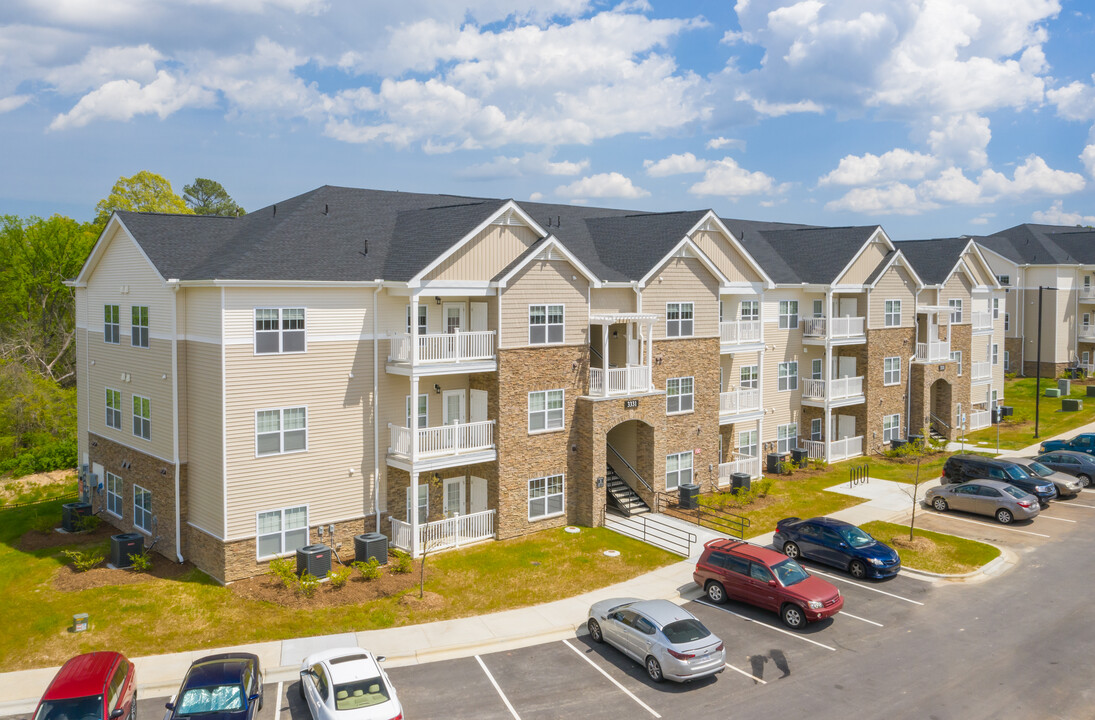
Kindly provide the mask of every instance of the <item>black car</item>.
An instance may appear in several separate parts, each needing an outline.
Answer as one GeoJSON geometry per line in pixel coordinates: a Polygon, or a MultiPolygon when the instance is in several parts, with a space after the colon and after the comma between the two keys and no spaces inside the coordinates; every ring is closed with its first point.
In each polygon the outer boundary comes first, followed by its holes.
{"type": "Polygon", "coordinates": [[[258,656],[247,653],[226,653],[206,657],[196,661],[190,667],[178,693],[165,707],[171,711],[164,720],[183,720],[201,715],[202,720],[254,720],[263,703],[263,683],[258,656]]]}
{"type": "Polygon", "coordinates": [[[1035,459],[1053,470],[1074,476],[1084,488],[1090,487],[1095,476],[1095,458],[1085,453],[1069,450],[1055,450],[1036,457],[1035,459]]]}
{"type": "Polygon", "coordinates": [[[942,484],[966,482],[970,480],[991,479],[1006,482],[1036,496],[1043,507],[1048,506],[1049,501],[1057,498],[1057,490],[1053,483],[1030,475],[1021,465],[1005,459],[991,458],[973,455],[952,455],[945,463],[941,480],[942,484]]]}

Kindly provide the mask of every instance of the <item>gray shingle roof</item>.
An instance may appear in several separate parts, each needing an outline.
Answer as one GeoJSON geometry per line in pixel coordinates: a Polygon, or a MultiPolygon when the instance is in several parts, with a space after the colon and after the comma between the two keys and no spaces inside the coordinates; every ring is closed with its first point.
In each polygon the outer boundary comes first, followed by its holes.
{"type": "MultiPolygon", "coordinates": [[[[752,228],[746,231],[743,243],[753,257],[777,284],[828,284],[833,282],[879,227],[874,225],[835,228],[800,226],[785,226],[766,228],[752,228]]],[[[725,221],[732,232],[742,221],[725,221]]]]}
{"type": "Polygon", "coordinates": [[[938,285],[943,283],[957,264],[963,250],[972,239],[968,237],[900,241],[895,244],[907,259],[926,285],[938,285]]]}
{"type": "Polygon", "coordinates": [[[1019,264],[1095,264],[1095,237],[1091,230],[1077,227],[1031,224],[1019,225],[990,235],[976,238],[978,243],[1019,264]]]}

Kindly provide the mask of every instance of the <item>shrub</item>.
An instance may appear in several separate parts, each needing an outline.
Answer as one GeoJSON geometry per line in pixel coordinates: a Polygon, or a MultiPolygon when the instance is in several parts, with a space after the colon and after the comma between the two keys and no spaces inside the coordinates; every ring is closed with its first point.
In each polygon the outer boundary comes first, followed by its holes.
{"type": "Polygon", "coordinates": [[[53,513],[39,514],[35,513],[31,523],[31,527],[39,532],[48,533],[53,531],[59,525],[59,520],[53,513]]]}
{"type": "Polygon", "coordinates": [[[92,514],[93,515],[83,516],[78,519],[76,523],[76,529],[80,532],[92,532],[98,528],[101,525],[102,521],[99,516],[92,514]]]}
{"type": "Polygon", "coordinates": [[[376,557],[371,557],[366,561],[358,561],[351,564],[360,573],[362,578],[367,581],[376,579],[380,577],[381,573],[379,561],[376,557]]]}
{"type": "Polygon", "coordinates": [[[84,552],[73,550],[65,550],[61,552],[72,564],[75,569],[79,572],[85,572],[95,567],[103,562],[105,557],[102,553],[92,551],[84,552]]]}
{"type": "Polygon", "coordinates": [[[298,588],[301,594],[307,598],[312,598],[318,589],[320,579],[309,573],[305,572],[300,577],[298,583],[298,588]]]}
{"type": "Polygon", "coordinates": [[[285,558],[276,558],[270,561],[270,573],[279,579],[286,589],[292,589],[297,581],[295,570],[295,559],[287,557],[285,558]]]}
{"type": "Polygon", "coordinates": [[[332,588],[338,589],[343,587],[346,584],[353,568],[344,566],[336,570],[332,570],[328,572],[327,577],[332,588]]]}
{"type": "Polygon", "coordinates": [[[128,554],[133,570],[140,572],[146,572],[152,568],[152,559],[147,550],[138,553],[128,554]]]}
{"type": "Polygon", "coordinates": [[[399,574],[407,574],[413,571],[413,561],[410,555],[404,551],[397,549],[392,549],[391,554],[395,557],[395,562],[392,567],[392,572],[399,574]]]}
{"type": "Polygon", "coordinates": [[[818,470],[824,469],[827,465],[827,462],[822,458],[814,458],[808,460],[813,469],[818,470]]]}
{"type": "Polygon", "coordinates": [[[762,478],[751,484],[751,490],[755,491],[757,497],[766,497],[774,484],[774,480],[767,478],[762,478]]]}

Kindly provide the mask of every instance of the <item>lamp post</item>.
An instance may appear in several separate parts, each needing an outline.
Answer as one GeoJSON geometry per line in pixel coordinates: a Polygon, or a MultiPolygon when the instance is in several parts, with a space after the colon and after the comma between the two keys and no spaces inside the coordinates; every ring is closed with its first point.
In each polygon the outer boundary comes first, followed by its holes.
{"type": "Polygon", "coordinates": [[[1038,311],[1037,334],[1036,375],[1035,418],[1035,425],[1033,439],[1039,439],[1040,384],[1041,376],[1042,321],[1043,290],[1057,290],[1057,287],[1051,287],[1039,286],[1038,291],[1038,311]]]}

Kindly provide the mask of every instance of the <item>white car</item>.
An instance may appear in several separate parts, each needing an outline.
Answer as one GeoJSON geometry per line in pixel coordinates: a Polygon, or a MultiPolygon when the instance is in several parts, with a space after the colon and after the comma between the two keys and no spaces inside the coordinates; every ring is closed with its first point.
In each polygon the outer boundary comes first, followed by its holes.
{"type": "Polygon", "coordinates": [[[300,673],[300,692],[314,720],[402,720],[403,714],[396,692],[387,675],[379,664],[384,658],[357,647],[332,649],[313,654],[304,659],[300,673]]]}

